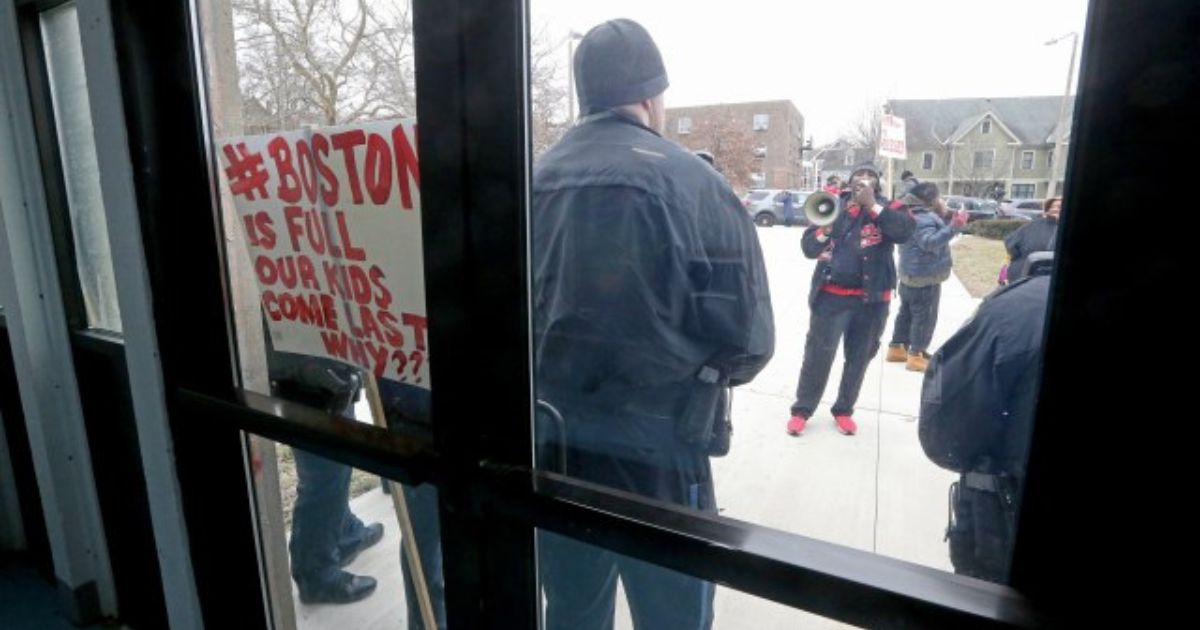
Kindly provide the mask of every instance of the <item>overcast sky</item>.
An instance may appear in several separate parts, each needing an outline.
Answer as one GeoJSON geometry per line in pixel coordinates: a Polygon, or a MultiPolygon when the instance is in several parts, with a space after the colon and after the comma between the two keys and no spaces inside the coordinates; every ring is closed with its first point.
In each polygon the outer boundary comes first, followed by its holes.
{"type": "MultiPolygon", "coordinates": [[[[805,116],[806,133],[820,143],[832,140],[849,126],[869,101],[890,98],[930,98],[1062,95],[1070,56],[1070,39],[1048,48],[1045,41],[1073,31],[1083,34],[1088,0],[860,0],[856,2],[789,0],[532,0],[532,28],[544,27],[557,43],[572,29],[582,33],[608,19],[628,16],[647,27],[663,54],[671,85],[666,94],[667,107],[790,98],[805,116]]],[[[560,52],[565,65],[568,52],[564,43],[560,52]]]]}

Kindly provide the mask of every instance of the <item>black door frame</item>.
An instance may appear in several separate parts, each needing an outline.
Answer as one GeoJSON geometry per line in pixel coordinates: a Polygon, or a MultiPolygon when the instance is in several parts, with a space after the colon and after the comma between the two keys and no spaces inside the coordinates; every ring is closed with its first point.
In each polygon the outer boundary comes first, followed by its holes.
{"type": "MultiPolygon", "coordinates": [[[[399,437],[366,427],[334,433],[316,412],[238,390],[222,250],[195,21],[187,0],[148,3],[112,0],[119,60],[146,244],[178,459],[205,622],[211,627],[265,627],[267,621],[245,466],[244,431],[302,447],[382,475],[435,482],[440,492],[449,620],[456,627],[528,627],[536,620],[533,527],[542,527],[841,621],[875,627],[1025,625],[1049,615],[1067,622],[1088,614],[1062,586],[1096,585],[1112,573],[1096,572],[1069,521],[1108,518],[1111,505],[1082,501],[1099,496],[1094,488],[1061,500],[1089,459],[1067,427],[1072,403],[1113,378],[1069,358],[1091,353],[1088,346],[1117,323],[1142,321],[1133,305],[1107,299],[1114,285],[1137,288],[1140,278],[1130,273],[1110,274],[1101,285],[1086,270],[1108,261],[1095,238],[1127,231],[1126,218],[1099,211],[1067,213],[1052,298],[1042,395],[1011,587],[992,585],[726,518],[701,516],[532,469],[526,214],[530,157],[525,135],[527,10],[522,0],[417,0],[415,10],[418,104],[423,137],[437,136],[438,143],[421,143],[430,343],[440,354],[433,368],[435,438],[399,437]],[[1086,306],[1105,298],[1106,318],[1096,318],[1086,306]],[[169,286],[191,286],[189,294],[172,294],[169,286]],[[1096,379],[1080,385],[1080,370],[1096,379]]],[[[1129,100],[1127,88],[1149,69],[1164,63],[1195,73],[1195,44],[1184,27],[1197,25],[1197,6],[1184,0],[1143,3],[1094,0],[1089,18],[1066,189],[1073,207],[1111,207],[1121,192],[1086,185],[1081,178],[1127,177],[1126,186],[1149,186],[1151,174],[1142,168],[1128,174],[1109,158],[1111,125],[1124,124],[1123,151],[1150,155],[1164,116],[1184,117],[1179,103],[1195,93],[1195,82],[1145,101],[1129,100]]]]}

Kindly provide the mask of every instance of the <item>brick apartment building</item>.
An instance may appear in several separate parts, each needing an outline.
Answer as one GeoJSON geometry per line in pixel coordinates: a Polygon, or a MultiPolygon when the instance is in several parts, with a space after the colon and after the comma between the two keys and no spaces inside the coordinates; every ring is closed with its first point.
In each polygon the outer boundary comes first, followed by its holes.
{"type": "Polygon", "coordinates": [[[707,122],[724,117],[733,122],[735,127],[749,130],[753,163],[748,188],[783,188],[798,189],[801,183],[804,136],[804,117],[790,100],[768,101],[722,104],[687,107],[668,108],[666,112],[667,123],[666,137],[692,150],[711,149],[693,133],[707,122]]]}

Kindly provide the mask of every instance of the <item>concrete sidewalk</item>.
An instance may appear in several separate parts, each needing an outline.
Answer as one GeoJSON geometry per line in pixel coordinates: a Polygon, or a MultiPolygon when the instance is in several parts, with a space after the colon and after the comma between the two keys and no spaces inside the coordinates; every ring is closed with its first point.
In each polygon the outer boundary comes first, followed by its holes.
{"type": "MultiPolygon", "coordinates": [[[[957,475],[933,466],[922,453],[916,434],[922,374],[905,371],[904,364],[884,363],[882,350],[869,367],[855,415],[860,430],[853,438],[838,434],[829,411],[841,372],[841,359],[836,360],[824,400],[801,437],[789,437],[784,430],[799,373],[809,316],[807,300],[814,263],[800,253],[801,229],[777,227],[758,230],[768,268],[777,334],[776,356],[752,384],[737,389],[734,398],[735,431],[730,456],[714,460],[714,477],[722,515],[944,570],[951,570],[943,535],[947,517],[947,488],[957,475]]],[[[353,509],[365,521],[385,521],[387,530],[383,543],[363,554],[348,569],[380,579],[378,592],[360,603],[343,606],[296,606],[299,627],[308,630],[405,628],[405,607],[400,575],[398,530],[389,498],[376,489],[354,500],[353,509]]],[[[840,627],[844,625],[724,588],[717,588],[715,627],[759,630],[840,627]]],[[[971,297],[954,276],[943,285],[939,319],[933,345],[935,349],[972,314],[979,301],[971,297]]],[[[617,628],[632,628],[623,598],[618,601],[617,628]]],[[[882,344],[889,340],[898,305],[894,302],[882,344]]]]}

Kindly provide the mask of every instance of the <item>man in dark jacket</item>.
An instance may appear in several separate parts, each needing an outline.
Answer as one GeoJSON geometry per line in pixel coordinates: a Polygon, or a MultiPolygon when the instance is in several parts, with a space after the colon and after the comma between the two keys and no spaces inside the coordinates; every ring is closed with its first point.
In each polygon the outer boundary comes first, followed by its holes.
{"type": "Polygon", "coordinates": [[[927,352],[937,323],[941,284],[950,277],[952,262],[949,243],[953,236],[961,232],[967,221],[966,210],[953,214],[946,208],[935,183],[918,183],[901,200],[914,216],[916,224],[914,235],[900,247],[899,291],[901,304],[886,358],[887,362],[905,362],[909,371],[925,372],[929,356],[927,352]]]}
{"type": "Polygon", "coordinates": [[[902,172],[899,192],[898,197],[902,199],[907,195],[911,193],[914,187],[921,183],[914,175],[911,171],[906,170],[902,172]]]}
{"type": "MultiPolygon", "coordinates": [[[[583,118],[536,165],[532,211],[533,318],[538,396],[562,413],[561,435],[544,441],[565,445],[565,474],[710,513],[717,512],[708,452],[716,428],[725,428],[724,386],[748,383],[765,365],[773,353],[774,329],[766,275],[754,227],[732,190],[713,169],[661,135],[666,122],[662,96],[668,82],[658,49],[645,29],[630,20],[612,20],[594,28],[581,40],[573,62],[583,118]]],[[[708,583],[545,532],[541,538],[543,581],[547,599],[546,628],[611,628],[618,575],[624,585],[636,628],[707,628],[711,626],[713,587],[708,583]]]]}
{"type": "MultiPolygon", "coordinates": [[[[352,471],[349,466],[297,448],[293,452],[298,481],[289,548],[292,575],[303,603],[350,603],[369,597],[377,586],[373,577],[356,575],[343,570],[361,551],[378,543],[384,537],[381,523],[366,525],[349,509],[349,491],[352,471]]],[[[270,333],[266,335],[268,366],[273,394],[353,420],[353,404],[360,394],[361,382],[358,370],[336,361],[273,350],[270,333]]]]}
{"type": "Polygon", "coordinates": [[[789,227],[794,223],[796,218],[795,205],[795,201],[793,196],[790,191],[784,191],[780,194],[783,207],[784,225],[789,227]]]}
{"type": "Polygon", "coordinates": [[[852,415],[867,366],[878,350],[897,276],[893,257],[894,245],[908,241],[914,230],[916,221],[900,202],[890,203],[880,195],[879,170],[872,164],[864,162],[852,171],[850,190],[840,197],[840,214],[831,226],[807,228],[801,241],[804,256],[817,259],[809,300],[811,315],[796,397],[787,426],[788,434],[795,436],[802,432],[823,394],[839,343],[844,339],[845,364],[837,399],[832,410],[838,430],[851,436],[858,430],[852,415]]]}
{"type": "Polygon", "coordinates": [[[920,442],[927,456],[938,465],[963,474],[951,488],[951,521],[947,530],[951,559],[957,573],[1000,582],[1006,581],[1014,538],[1017,500],[1024,475],[1040,377],[1042,334],[1046,314],[1050,278],[1041,260],[1052,255],[1035,253],[1034,275],[995,291],[982,303],[976,314],[933,357],[924,380],[918,429],[920,442]]]}
{"type": "Polygon", "coordinates": [[[1062,201],[1060,197],[1051,197],[1044,202],[1043,216],[1024,225],[1013,232],[1006,238],[1005,245],[1010,258],[1005,279],[1011,284],[1025,275],[1026,259],[1033,252],[1053,252],[1059,223],[1062,201]]]}

